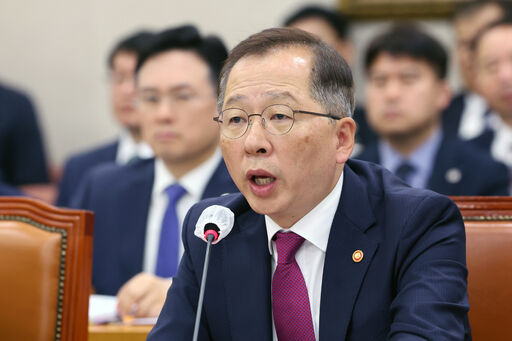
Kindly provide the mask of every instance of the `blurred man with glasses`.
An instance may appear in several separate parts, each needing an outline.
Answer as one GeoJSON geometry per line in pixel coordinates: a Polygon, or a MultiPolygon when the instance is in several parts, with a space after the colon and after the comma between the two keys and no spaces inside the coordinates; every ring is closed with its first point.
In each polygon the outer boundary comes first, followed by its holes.
{"type": "Polygon", "coordinates": [[[225,206],[235,214],[233,229],[212,250],[197,340],[426,340],[462,340],[469,337],[464,226],[457,208],[449,199],[433,192],[408,187],[386,170],[375,164],[348,159],[354,146],[355,124],[351,117],[354,109],[354,87],[350,68],[339,54],[312,35],[296,29],[280,28],[266,30],[243,41],[233,49],[223,68],[220,81],[217,119],[221,132],[221,148],[228,170],[241,193],[203,201],[192,207],[184,224],[183,240],[185,252],[157,323],[148,337],[150,341],[192,339],[206,244],[194,235],[195,226],[202,211],[212,205],[225,206]]]}
{"type": "Polygon", "coordinates": [[[139,114],[135,107],[135,69],[139,56],[152,39],[152,33],[142,31],[130,35],[117,43],[110,53],[107,60],[109,69],[110,97],[112,108],[115,118],[120,124],[122,129],[120,135],[116,140],[75,155],[69,158],[65,165],[57,199],[57,206],[69,206],[77,188],[87,172],[98,165],[106,163],[115,163],[121,165],[140,159],[152,158],[153,153],[148,144],[142,140],[139,114]]]}
{"type": "Polygon", "coordinates": [[[176,272],[179,259],[183,251],[180,241],[181,223],[189,207],[201,199],[237,191],[228,173],[218,146],[219,132],[213,118],[216,113],[216,85],[221,66],[227,55],[226,48],[217,36],[202,37],[193,26],[183,26],[161,32],[154,38],[154,42],[140,58],[136,68],[136,106],[141,116],[143,137],[151,146],[157,158],[137,162],[123,167],[107,166],[95,170],[85,179],[77,206],[95,211],[95,226],[93,264],[93,286],[98,294],[117,295],[119,315],[157,316],[163,304],[166,292],[176,272]]]}

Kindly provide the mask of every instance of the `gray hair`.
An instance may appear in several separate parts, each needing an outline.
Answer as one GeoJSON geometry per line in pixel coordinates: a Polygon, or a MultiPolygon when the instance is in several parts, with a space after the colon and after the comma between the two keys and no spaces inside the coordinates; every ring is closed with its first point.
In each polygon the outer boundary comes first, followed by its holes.
{"type": "Polygon", "coordinates": [[[310,76],[310,92],[313,99],[322,106],[330,114],[342,117],[352,117],[355,104],[353,79],[350,67],[339,53],[309,33],[294,28],[272,28],[253,35],[238,44],[231,52],[221,72],[218,90],[218,111],[221,112],[224,101],[227,81],[234,65],[241,59],[248,56],[263,56],[277,49],[282,49],[297,46],[302,46],[310,49],[313,54],[313,65],[310,76]]]}

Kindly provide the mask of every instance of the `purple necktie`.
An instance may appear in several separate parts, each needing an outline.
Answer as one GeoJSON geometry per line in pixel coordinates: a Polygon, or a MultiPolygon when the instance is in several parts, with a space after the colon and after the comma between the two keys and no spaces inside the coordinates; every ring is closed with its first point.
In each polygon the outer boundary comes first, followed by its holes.
{"type": "Polygon", "coordinates": [[[310,305],[307,289],[303,275],[295,259],[295,254],[304,241],[304,238],[292,232],[284,233],[279,231],[274,237],[276,245],[278,258],[278,263],[273,276],[272,285],[272,304],[275,328],[277,335],[279,341],[314,341],[315,337],[310,305]]]}
{"type": "Polygon", "coordinates": [[[186,190],[180,185],[176,183],[167,187],[165,191],[168,196],[169,200],[168,206],[165,212],[162,223],[155,275],[162,277],[174,277],[177,271],[179,260],[179,223],[176,210],[177,201],[186,193],[186,190]]]}

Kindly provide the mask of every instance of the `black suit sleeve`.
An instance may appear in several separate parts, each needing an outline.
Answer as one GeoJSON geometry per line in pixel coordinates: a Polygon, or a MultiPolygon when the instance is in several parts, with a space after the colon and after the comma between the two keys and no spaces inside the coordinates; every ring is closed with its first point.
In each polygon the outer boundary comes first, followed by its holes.
{"type": "Polygon", "coordinates": [[[14,92],[8,96],[4,96],[4,100],[8,103],[2,103],[2,115],[7,115],[8,126],[4,128],[5,138],[2,164],[4,181],[16,186],[27,184],[40,183],[45,183],[49,182],[48,170],[46,160],[43,144],[43,138],[37,120],[35,109],[28,97],[14,92]]]}

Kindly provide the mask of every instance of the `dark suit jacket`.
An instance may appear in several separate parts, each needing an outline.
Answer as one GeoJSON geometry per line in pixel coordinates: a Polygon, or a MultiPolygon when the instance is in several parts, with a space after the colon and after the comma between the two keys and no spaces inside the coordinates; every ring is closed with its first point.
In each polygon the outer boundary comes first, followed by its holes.
{"type": "Polygon", "coordinates": [[[356,138],[356,142],[362,145],[363,148],[373,143],[379,139],[377,135],[370,126],[367,121],[365,109],[361,106],[356,106],[353,117],[357,125],[356,138]]]}
{"type": "Polygon", "coordinates": [[[486,152],[486,153],[490,153],[491,151],[492,142],[493,142],[495,137],[495,133],[494,131],[490,129],[486,129],[482,134],[468,141],[469,142],[473,145],[486,152]]]}
{"type": "Polygon", "coordinates": [[[14,187],[2,182],[0,182],[0,196],[20,196],[24,195],[18,188],[14,187]]]}
{"type": "MultiPolygon", "coordinates": [[[[463,222],[456,206],[449,199],[434,192],[407,187],[383,167],[351,159],[345,166],[343,187],[340,202],[332,224],[326,253],[322,285],[319,330],[320,340],[463,340],[465,332],[469,334],[467,315],[469,307],[466,286],[465,234],[463,222]],[[351,260],[355,250],[363,250],[363,260],[357,264],[351,260]]],[[[183,237],[185,252],[157,323],[148,337],[148,341],[189,340],[192,335],[206,244],[193,234],[196,222],[204,209],[213,204],[226,206],[235,213],[235,222],[232,232],[218,244],[212,247],[199,340],[244,341],[272,340],[271,291],[271,259],[268,249],[264,217],[254,212],[240,193],[229,196],[203,201],[191,208],[184,223],[183,237]]]]}
{"type": "Polygon", "coordinates": [[[454,137],[458,136],[458,133],[461,119],[465,106],[465,100],[466,92],[462,92],[453,97],[449,105],[443,111],[442,116],[442,123],[443,131],[446,136],[454,137]]]}
{"type": "Polygon", "coordinates": [[[24,94],[15,90],[0,86],[0,181],[13,186],[18,186],[26,184],[43,183],[48,183],[49,179],[48,170],[41,132],[38,123],[34,107],[30,99],[24,94]]]}
{"type": "MultiPolygon", "coordinates": [[[[456,138],[446,137],[445,133],[437,154],[436,154],[431,176],[428,182],[427,188],[436,192],[447,195],[508,195],[509,177],[506,166],[494,160],[486,153],[473,147],[470,143],[462,141],[456,138]],[[460,175],[460,181],[450,181],[449,172],[458,172],[460,175]]],[[[377,143],[365,149],[357,158],[363,160],[377,163],[381,163],[377,145],[377,143]]]]}
{"type": "MultiPolygon", "coordinates": [[[[143,260],[147,220],[154,177],[154,159],[147,159],[130,165],[120,166],[112,164],[99,166],[91,171],[86,177],[72,206],[92,210],[95,214],[95,223],[93,248],[93,286],[98,294],[115,295],[123,284],[143,269],[143,260]]],[[[228,173],[223,160],[217,168],[207,185],[202,196],[204,198],[215,197],[225,193],[231,193],[237,190],[228,173]]]]}
{"type": "Polygon", "coordinates": [[[66,207],[70,205],[73,195],[75,194],[80,183],[86,173],[96,166],[106,163],[114,163],[116,158],[118,146],[118,140],[93,149],[70,157],[64,168],[63,175],[59,187],[59,191],[56,205],[66,207]]]}

